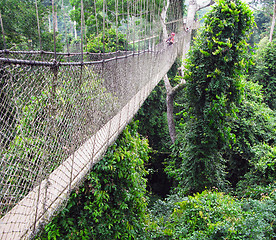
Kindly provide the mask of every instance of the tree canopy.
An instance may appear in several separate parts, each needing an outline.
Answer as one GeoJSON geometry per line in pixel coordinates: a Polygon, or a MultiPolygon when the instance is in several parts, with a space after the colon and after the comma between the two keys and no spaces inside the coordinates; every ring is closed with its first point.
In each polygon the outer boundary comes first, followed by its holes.
{"type": "Polygon", "coordinates": [[[187,68],[186,82],[187,104],[184,111],[186,116],[183,124],[186,135],[182,141],[181,157],[183,161],[180,168],[176,170],[181,187],[192,192],[204,190],[205,187],[210,187],[215,186],[221,188],[225,188],[225,160],[223,157],[224,152],[230,147],[235,138],[231,130],[229,122],[235,118],[236,106],[240,101],[242,88],[240,76],[247,63],[245,57],[248,34],[253,25],[253,16],[248,6],[240,1],[218,1],[206,18],[204,28],[197,38],[191,52],[187,68]]]}

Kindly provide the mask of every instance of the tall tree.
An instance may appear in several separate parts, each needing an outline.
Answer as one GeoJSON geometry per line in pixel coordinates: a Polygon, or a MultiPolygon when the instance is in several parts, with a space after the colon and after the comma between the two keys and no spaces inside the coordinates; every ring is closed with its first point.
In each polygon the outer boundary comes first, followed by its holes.
{"type": "Polygon", "coordinates": [[[252,13],[248,6],[240,0],[219,0],[212,10],[207,16],[205,22],[205,27],[199,35],[191,53],[187,68],[186,82],[187,86],[186,93],[187,105],[185,111],[187,115],[185,124],[185,137],[183,140],[181,152],[182,163],[179,169],[174,170],[178,173],[179,186],[190,192],[200,191],[207,187],[216,186],[222,188],[225,186],[225,161],[221,155],[228,149],[233,137],[229,123],[235,116],[235,103],[239,102],[241,92],[240,75],[242,71],[246,66],[246,61],[244,55],[247,50],[246,40],[254,22],[252,13]]]}

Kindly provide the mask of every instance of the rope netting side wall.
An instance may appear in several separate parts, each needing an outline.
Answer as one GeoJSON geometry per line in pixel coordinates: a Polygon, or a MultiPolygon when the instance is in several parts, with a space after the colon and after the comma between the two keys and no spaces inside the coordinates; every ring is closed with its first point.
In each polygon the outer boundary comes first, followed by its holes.
{"type": "Polygon", "coordinates": [[[49,66],[46,72],[44,66],[15,65],[8,63],[2,63],[2,79],[6,79],[2,94],[5,99],[5,108],[14,110],[7,112],[6,119],[8,119],[5,136],[11,136],[2,141],[1,157],[0,170],[2,176],[1,183],[1,214],[5,215],[1,218],[0,233],[1,239],[16,239],[29,236],[36,231],[40,224],[48,219],[68,196],[70,192],[86,174],[132,118],[151,91],[173,64],[181,46],[181,41],[169,47],[159,46],[160,50],[91,65],[60,65],[58,73],[55,66],[49,66]]]}
{"type": "MultiPolygon", "coordinates": [[[[175,44],[169,46],[160,40],[161,32],[159,17],[163,1],[137,0],[115,0],[112,7],[109,1],[89,1],[95,16],[96,25],[85,26],[88,17],[84,11],[83,0],[79,0],[79,5],[71,7],[72,11],[80,7],[81,22],[78,31],[71,31],[81,37],[76,48],[80,49],[80,52],[71,51],[74,44],[69,43],[67,25],[76,29],[76,23],[65,14],[69,7],[64,5],[65,0],[48,1],[31,1],[19,1],[21,7],[0,5],[1,36],[0,41],[0,120],[0,239],[26,239],[34,236],[43,224],[47,223],[56,212],[64,205],[72,189],[80,183],[94,164],[98,162],[101,156],[133,117],[152,90],[172,66],[178,54],[182,52],[183,44],[181,14],[176,14],[180,7],[179,1],[173,0],[167,26],[168,30],[176,32],[175,44]],[[30,29],[32,34],[28,37],[26,32],[20,30],[18,38],[14,37],[13,22],[8,23],[7,15],[13,11],[23,11],[23,6],[34,13],[25,18],[31,22],[30,29]],[[99,37],[97,45],[102,47],[99,52],[87,52],[87,45],[91,45],[85,36],[92,27],[99,37]],[[64,53],[58,52],[57,33],[63,23],[64,29],[64,53]],[[112,37],[111,18],[115,23],[115,49],[109,41],[112,37]],[[121,50],[118,46],[120,33],[125,33],[121,50]],[[52,43],[53,51],[46,41],[49,34],[53,37],[52,43]],[[49,33],[45,33],[45,18],[49,23],[49,33]],[[58,16],[57,6],[60,6],[62,17],[58,16]],[[33,41],[23,42],[31,36],[33,41]]],[[[18,21],[20,15],[19,12],[14,21],[18,21]]]]}

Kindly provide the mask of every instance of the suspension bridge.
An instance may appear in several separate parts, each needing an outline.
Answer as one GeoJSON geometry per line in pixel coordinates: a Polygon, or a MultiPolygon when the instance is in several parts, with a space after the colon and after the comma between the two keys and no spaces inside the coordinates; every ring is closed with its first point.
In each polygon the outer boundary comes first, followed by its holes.
{"type": "MultiPolygon", "coordinates": [[[[116,33],[120,31],[119,22],[124,20],[126,30],[125,34],[128,44],[124,50],[98,53],[82,52],[85,47],[85,11],[81,0],[80,52],[71,52],[68,43],[64,54],[56,51],[56,8],[53,0],[51,13],[53,28],[54,52],[42,50],[41,23],[37,1],[33,4],[37,19],[38,50],[26,49],[19,44],[15,50],[5,29],[8,23],[5,9],[1,8],[0,18],[2,33],[2,50],[0,50],[0,74],[1,78],[0,107],[0,148],[0,218],[0,239],[27,239],[33,237],[64,205],[70,194],[71,190],[77,187],[91,169],[100,159],[109,145],[113,143],[124,128],[131,120],[153,89],[168,71],[176,59],[183,51],[184,39],[183,23],[178,5],[179,1],[172,1],[169,17],[167,21],[167,30],[176,32],[175,43],[169,46],[162,40],[159,16],[163,6],[154,1],[143,0],[119,2],[115,0],[116,33]],[[131,27],[131,21],[137,16],[146,20],[131,27]]],[[[102,31],[107,33],[109,5],[103,0],[102,13],[102,31]]],[[[103,39],[103,47],[106,43],[107,34],[103,39]]],[[[94,0],[95,11],[99,11],[94,0]]],[[[64,9],[63,0],[61,9],[64,9]]]]}

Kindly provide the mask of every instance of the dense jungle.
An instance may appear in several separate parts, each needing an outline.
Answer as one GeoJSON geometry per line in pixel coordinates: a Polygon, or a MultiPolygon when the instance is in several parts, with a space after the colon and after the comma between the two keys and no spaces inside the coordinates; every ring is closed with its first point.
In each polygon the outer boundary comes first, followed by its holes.
{"type": "MultiPolygon", "coordinates": [[[[217,0],[209,6],[196,12],[195,18],[200,19],[200,28],[191,30],[191,46],[185,58],[178,58],[167,74],[167,79],[173,88],[181,85],[173,94],[173,134],[168,123],[168,90],[164,79],[155,88],[140,109],[131,123],[127,126],[113,145],[108,148],[101,161],[95,165],[80,186],[72,191],[66,205],[38,234],[34,239],[107,239],[184,239],[189,240],[212,239],[276,239],[276,33],[275,28],[276,0],[255,0],[245,3],[240,0],[217,0]]],[[[109,41],[104,48],[101,44],[103,37],[103,26],[95,23],[94,3],[101,4],[99,0],[93,1],[84,1],[85,9],[87,30],[86,34],[88,51],[97,53],[105,51],[123,50],[127,42],[123,30],[118,35],[114,29],[114,23],[107,24],[109,37],[109,41]]],[[[70,4],[75,7],[65,9],[68,13],[67,17],[76,22],[75,29],[69,34],[70,46],[79,43],[79,38],[74,38],[80,24],[80,0],[70,0],[70,4]]],[[[24,21],[20,21],[20,15],[11,16],[7,37],[15,42],[22,36],[13,36],[13,27],[27,30],[24,21]]],[[[53,46],[51,32],[44,31],[42,36],[48,44],[43,47],[50,50],[53,46]]],[[[28,8],[28,1],[8,0],[23,7],[28,8]]],[[[64,39],[58,38],[57,47],[61,52],[65,47],[64,39]]],[[[186,16],[189,2],[179,1],[182,5],[183,15],[186,16]]],[[[50,2],[44,1],[45,18],[50,2]]],[[[5,5],[0,3],[0,12],[5,13],[5,5]]],[[[161,1],[160,12],[167,1],[161,1]]],[[[38,39],[33,38],[32,45],[38,44],[38,39]]],[[[36,13],[26,11],[30,17],[36,13]]],[[[26,48],[30,45],[26,39],[26,48]]],[[[1,38],[0,47],[4,44],[1,38]]],[[[47,24],[40,27],[48,28],[47,24]]],[[[58,26],[62,29],[66,26],[58,26]]]]}

